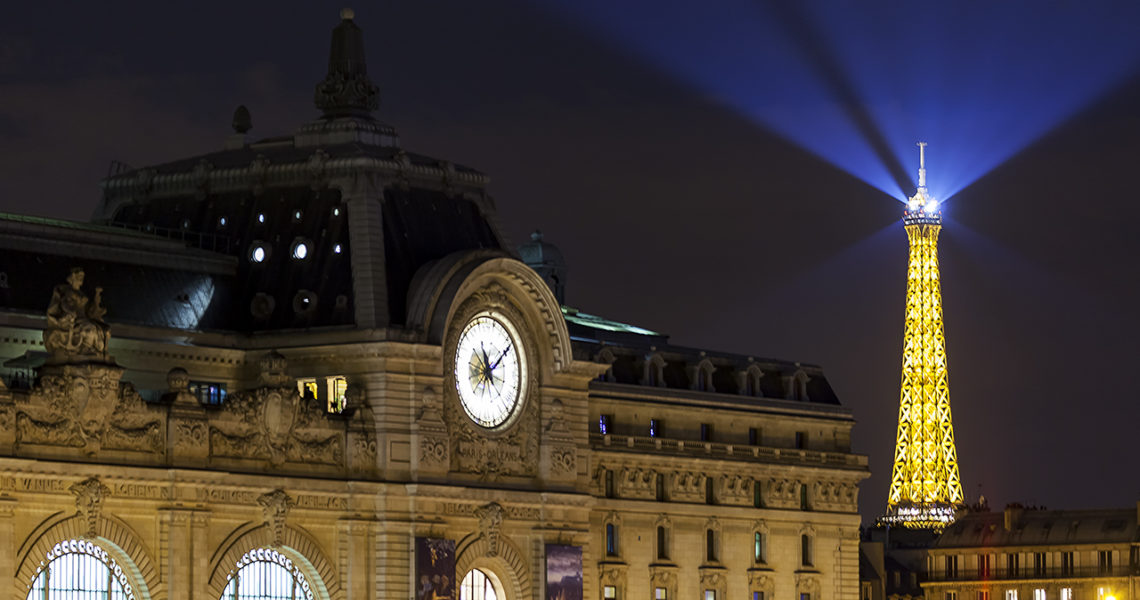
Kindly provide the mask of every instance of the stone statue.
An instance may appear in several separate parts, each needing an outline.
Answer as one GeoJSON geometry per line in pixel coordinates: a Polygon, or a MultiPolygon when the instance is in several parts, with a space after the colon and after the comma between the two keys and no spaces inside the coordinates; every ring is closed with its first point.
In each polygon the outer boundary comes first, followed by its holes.
{"type": "Polygon", "coordinates": [[[108,361],[107,350],[109,336],[109,326],[102,320],[107,311],[102,305],[102,288],[96,288],[93,303],[81,290],[86,275],[81,268],[73,268],[66,282],[55,286],[47,313],[47,326],[44,332],[44,346],[51,354],[54,362],[70,362],[77,359],[108,361]]]}

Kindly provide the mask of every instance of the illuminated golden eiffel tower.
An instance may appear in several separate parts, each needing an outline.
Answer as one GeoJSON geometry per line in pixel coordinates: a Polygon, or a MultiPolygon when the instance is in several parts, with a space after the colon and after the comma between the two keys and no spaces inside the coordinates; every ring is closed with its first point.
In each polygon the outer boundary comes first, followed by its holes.
{"type": "Polygon", "coordinates": [[[910,246],[900,402],[895,454],[886,516],[881,521],[908,527],[941,529],[953,521],[964,500],[959,474],[950,408],[937,242],[941,227],[941,214],[936,200],[930,196],[926,187],[924,151],[926,143],[921,141],[918,191],[909,201],[903,219],[910,246]]]}

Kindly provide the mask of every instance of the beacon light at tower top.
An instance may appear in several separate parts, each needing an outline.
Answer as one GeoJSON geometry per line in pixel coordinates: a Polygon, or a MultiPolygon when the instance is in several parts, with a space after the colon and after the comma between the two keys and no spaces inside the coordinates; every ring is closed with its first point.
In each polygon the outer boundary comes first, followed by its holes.
{"type": "Polygon", "coordinates": [[[904,220],[908,223],[922,223],[941,224],[941,215],[939,202],[930,194],[926,186],[925,152],[926,142],[917,142],[920,152],[920,162],[918,186],[915,195],[908,199],[904,220]]]}

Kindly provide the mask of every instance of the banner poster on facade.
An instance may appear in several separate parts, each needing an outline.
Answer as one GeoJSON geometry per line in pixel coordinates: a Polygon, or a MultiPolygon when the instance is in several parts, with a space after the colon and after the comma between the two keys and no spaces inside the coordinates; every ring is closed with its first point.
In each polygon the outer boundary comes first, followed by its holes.
{"type": "Polygon", "coordinates": [[[416,537],[415,542],[415,582],[415,600],[456,600],[455,560],[456,545],[454,540],[416,537]]]}
{"type": "Polygon", "coordinates": [[[583,600],[583,581],[582,548],[577,546],[547,544],[545,548],[546,552],[546,600],[583,600]]]}

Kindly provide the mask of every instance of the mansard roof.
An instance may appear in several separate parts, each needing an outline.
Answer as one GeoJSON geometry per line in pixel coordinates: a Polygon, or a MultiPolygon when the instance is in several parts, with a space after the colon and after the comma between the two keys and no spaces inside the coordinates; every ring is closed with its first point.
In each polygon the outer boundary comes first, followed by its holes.
{"type": "Polygon", "coordinates": [[[841,403],[818,365],[707,350],[672,344],[666,334],[584,313],[565,305],[562,309],[572,340],[575,358],[579,360],[611,363],[611,368],[604,380],[612,383],[681,389],[720,394],[836,405],[841,403]],[[655,356],[661,361],[661,379],[650,382],[645,381],[645,364],[655,356]],[[706,362],[712,368],[710,389],[696,381],[701,365],[706,362]],[[794,383],[798,373],[807,378],[802,394],[794,383]],[[758,381],[747,381],[753,372],[759,374],[758,381]]]}
{"type": "Polygon", "coordinates": [[[987,547],[1044,545],[1048,546],[1115,543],[1130,543],[1140,541],[1140,530],[1137,526],[1137,509],[1053,510],[1011,508],[1003,512],[971,512],[958,519],[940,535],[933,547],[937,549],[967,547],[987,547]]]}

